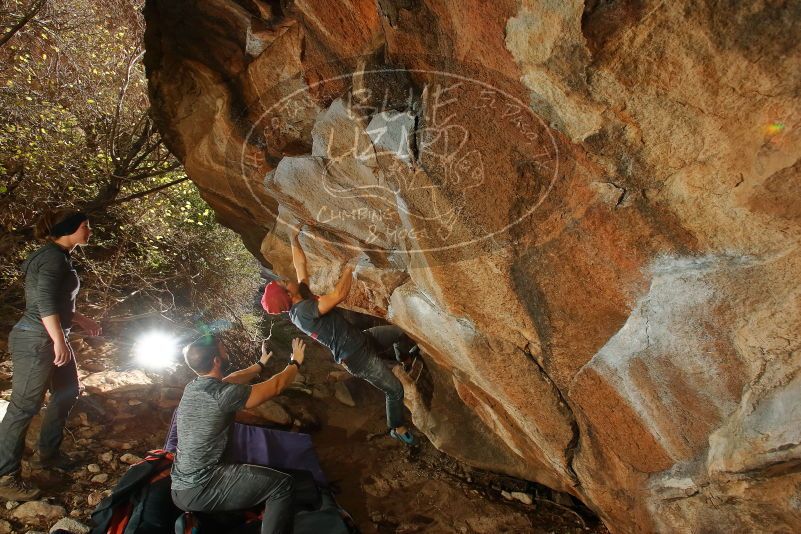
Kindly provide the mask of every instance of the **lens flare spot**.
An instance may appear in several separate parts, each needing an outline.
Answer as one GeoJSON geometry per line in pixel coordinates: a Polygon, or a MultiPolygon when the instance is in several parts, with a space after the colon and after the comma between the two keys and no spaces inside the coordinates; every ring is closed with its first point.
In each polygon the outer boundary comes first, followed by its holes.
{"type": "Polygon", "coordinates": [[[175,363],[178,350],[178,342],[176,338],[164,332],[152,332],[142,336],[133,347],[134,357],[139,364],[147,368],[154,369],[163,369],[168,367],[175,363]]]}
{"type": "Polygon", "coordinates": [[[773,136],[777,135],[783,132],[785,128],[784,124],[780,122],[771,122],[773,123],[766,124],[763,129],[766,135],[773,136]]]}

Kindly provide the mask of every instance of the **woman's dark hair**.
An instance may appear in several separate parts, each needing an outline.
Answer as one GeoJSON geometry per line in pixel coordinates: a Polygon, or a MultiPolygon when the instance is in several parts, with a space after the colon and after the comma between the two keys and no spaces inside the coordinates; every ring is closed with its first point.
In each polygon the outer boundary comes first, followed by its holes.
{"type": "Polygon", "coordinates": [[[34,234],[37,239],[46,239],[55,238],[73,233],[80,225],[83,221],[89,219],[86,215],[79,211],[71,208],[64,208],[45,212],[39,219],[34,227],[34,234]]]}
{"type": "Polygon", "coordinates": [[[219,354],[218,347],[218,337],[212,334],[201,336],[183,349],[184,358],[187,364],[196,374],[201,375],[209,373],[212,369],[214,365],[213,359],[219,354]]]}

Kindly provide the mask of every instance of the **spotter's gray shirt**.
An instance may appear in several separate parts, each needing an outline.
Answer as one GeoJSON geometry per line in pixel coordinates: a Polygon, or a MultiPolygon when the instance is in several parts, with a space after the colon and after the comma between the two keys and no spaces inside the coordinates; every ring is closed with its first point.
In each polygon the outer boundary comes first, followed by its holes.
{"type": "Polygon", "coordinates": [[[173,490],[185,490],[203,485],[210,477],[215,466],[219,464],[229,440],[236,412],[244,407],[253,387],[247,385],[227,383],[215,378],[202,376],[187,385],[177,410],[177,452],[171,475],[171,486],[173,490]]]}
{"type": "Polygon", "coordinates": [[[26,307],[22,317],[14,327],[19,329],[47,333],[41,318],[58,314],[62,328],[69,331],[75,311],[75,304],[80,285],[80,280],[72,265],[70,254],[53,242],[49,242],[30,254],[21,267],[25,277],[25,293],[26,307]]]}

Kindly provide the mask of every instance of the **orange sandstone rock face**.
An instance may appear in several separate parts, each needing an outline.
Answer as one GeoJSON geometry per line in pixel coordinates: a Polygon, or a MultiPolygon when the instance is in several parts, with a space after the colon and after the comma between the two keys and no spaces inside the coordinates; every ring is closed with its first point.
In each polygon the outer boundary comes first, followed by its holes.
{"type": "Polygon", "coordinates": [[[288,273],[287,227],[302,227],[317,291],[330,289],[345,262],[356,262],[358,277],[349,307],[391,320],[416,337],[428,355],[429,374],[422,383],[406,385],[415,423],[437,447],[473,465],[537,481],[574,494],[599,513],[614,532],[793,531],[801,530],[801,308],[799,236],[801,232],[801,7],[760,0],[735,6],[652,2],[495,2],[426,0],[319,1],[147,0],[146,62],[155,116],[166,139],[223,223],[240,233],[249,249],[278,272],[288,273]]]}

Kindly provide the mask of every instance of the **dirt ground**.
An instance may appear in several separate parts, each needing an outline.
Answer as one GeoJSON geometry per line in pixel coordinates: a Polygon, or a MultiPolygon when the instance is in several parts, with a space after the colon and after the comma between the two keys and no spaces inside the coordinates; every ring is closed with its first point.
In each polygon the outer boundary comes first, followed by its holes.
{"type": "MultiPolygon", "coordinates": [[[[349,512],[363,534],[427,532],[440,533],[607,533],[605,526],[569,497],[523,481],[474,470],[439,452],[418,433],[420,445],[412,450],[385,435],[383,395],[367,383],[343,374],[324,348],[310,343],[301,381],[278,400],[295,422],[294,428],[311,433],[324,471],[334,489],[338,503],[349,512]],[[337,380],[346,387],[356,406],[347,406],[335,398],[337,380]],[[529,494],[533,502],[528,505],[508,497],[516,491],[529,494]]],[[[131,454],[142,457],[147,450],[162,447],[173,410],[185,382],[192,376],[181,366],[173,372],[147,373],[152,384],[108,384],[104,392],[86,392],[71,414],[64,449],[82,456],[85,466],[66,476],[31,470],[25,460],[22,470],[45,490],[46,503],[64,508],[64,514],[88,525],[91,511],[127,469],[131,454]]],[[[85,372],[102,373],[129,366],[128,357],[109,343],[95,349],[79,343],[78,362],[85,372]]],[[[0,521],[6,521],[12,532],[47,531],[57,518],[22,518],[15,516],[16,503],[4,503],[0,505],[0,521]]],[[[0,365],[0,396],[7,400],[10,393],[10,358],[4,351],[0,365]]],[[[34,445],[40,418],[36,417],[28,435],[26,461],[34,445]]],[[[281,369],[288,354],[277,354],[268,369],[281,369]]]]}

